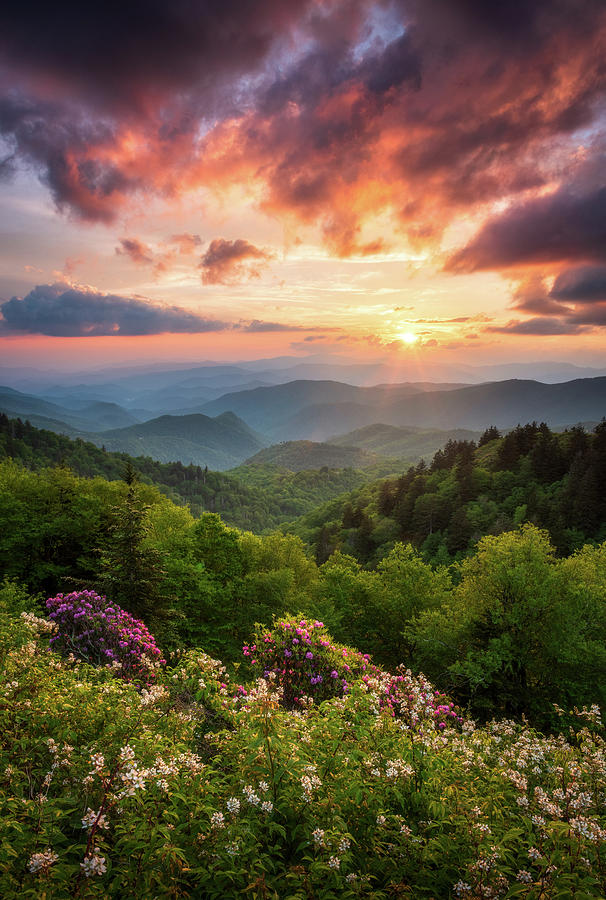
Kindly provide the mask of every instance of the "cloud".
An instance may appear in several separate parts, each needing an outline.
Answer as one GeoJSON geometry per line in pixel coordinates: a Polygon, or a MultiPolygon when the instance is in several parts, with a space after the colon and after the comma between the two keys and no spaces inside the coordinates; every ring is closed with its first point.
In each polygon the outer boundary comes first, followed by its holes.
{"type": "Polygon", "coordinates": [[[486,224],[467,246],[450,257],[446,265],[447,271],[463,272],[574,260],[606,260],[606,186],[583,193],[578,193],[565,187],[548,196],[540,197],[515,206],[486,224]]]}
{"type": "Polygon", "coordinates": [[[65,284],[39,285],[22,299],[15,297],[0,304],[0,331],[5,334],[16,333],[40,334],[65,337],[79,337],[113,335],[148,335],[166,333],[198,333],[220,331],[230,328],[230,324],[201,316],[175,306],[153,304],[146,300],[103,294],[89,289],[72,287],[66,288],[65,284]]]}
{"type": "Polygon", "coordinates": [[[571,335],[593,331],[606,327],[606,266],[578,266],[562,270],[555,279],[550,289],[548,280],[543,273],[533,272],[520,279],[512,297],[511,308],[520,313],[531,314],[531,319],[514,319],[504,325],[493,325],[486,327],[485,331],[524,335],[571,335]]]}
{"type": "Polygon", "coordinates": [[[290,325],[282,323],[266,322],[258,320],[254,320],[246,325],[241,327],[242,331],[249,333],[278,332],[288,332],[302,330],[308,330],[296,325],[290,325]]]}
{"type": "Polygon", "coordinates": [[[566,202],[562,181],[582,143],[584,154],[598,158],[604,137],[587,147],[588,135],[596,133],[605,86],[606,7],[595,0],[505,0],[494,4],[475,0],[335,0],[286,3],[282,0],[146,3],[142,0],[41,5],[25,0],[8,8],[0,35],[0,53],[4,61],[0,130],[16,163],[36,170],[61,209],[87,221],[112,223],[134,199],[157,196],[168,200],[201,188],[222,193],[233,184],[245,185],[261,209],[285,222],[317,228],[327,246],[339,256],[377,252],[367,231],[380,217],[397,239],[415,246],[436,243],[455,216],[510,199],[514,206],[451,261],[451,270],[511,266],[513,259],[589,261],[600,237],[589,221],[591,200],[600,186],[598,167],[581,200],[566,202]],[[518,198],[556,186],[560,206],[550,208],[586,227],[566,241],[550,230],[555,243],[543,242],[527,227],[535,255],[515,239],[515,226],[528,216],[548,225],[542,197],[517,220],[518,198]]]}
{"type": "Polygon", "coordinates": [[[136,264],[154,264],[154,257],[150,247],[136,238],[121,238],[119,244],[115,251],[117,255],[124,255],[129,257],[136,264]]]}
{"type": "Polygon", "coordinates": [[[196,234],[188,233],[181,233],[173,235],[167,239],[167,243],[178,245],[178,250],[181,255],[189,255],[194,253],[202,243],[200,236],[196,234]]]}
{"type": "Polygon", "coordinates": [[[220,238],[211,241],[200,262],[203,284],[231,284],[241,281],[260,277],[261,271],[271,258],[271,254],[255,246],[246,240],[240,239],[231,241],[220,238]]]}
{"type": "Polygon", "coordinates": [[[576,301],[587,303],[606,301],[606,266],[593,265],[595,266],[583,266],[566,269],[557,276],[549,295],[559,300],[576,301]]]}
{"type": "Polygon", "coordinates": [[[484,331],[499,333],[534,336],[565,335],[577,334],[587,330],[581,323],[575,323],[563,318],[539,317],[523,320],[513,320],[502,326],[488,326],[484,331]]]}

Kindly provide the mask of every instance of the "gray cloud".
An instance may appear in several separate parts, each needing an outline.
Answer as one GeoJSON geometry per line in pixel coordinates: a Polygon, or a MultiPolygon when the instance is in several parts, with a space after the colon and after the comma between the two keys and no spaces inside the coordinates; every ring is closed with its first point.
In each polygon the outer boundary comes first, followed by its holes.
{"type": "Polygon", "coordinates": [[[153,254],[149,246],[145,244],[137,238],[123,238],[119,240],[119,245],[116,249],[116,255],[126,255],[134,262],[138,264],[153,264],[154,260],[153,254]]]}
{"type": "Polygon", "coordinates": [[[179,307],[154,304],[147,300],[102,294],[98,292],[68,287],[63,284],[37,286],[22,299],[15,297],[0,304],[0,330],[4,333],[24,333],[68,337],[116,335],[146,335],[166,333],[198,333],[220,331],[231,328],[229,324],[201,316],[179,307]]]}
{"type": "Polygon", "coordinates": [[[509,334],[543,336],[577,334],[589,330],[581,324],[565,318],[556,318],[545,316],[540,316],[525,321],[513,320],[503,326],[489,326],[484,331],[509,334]]]}

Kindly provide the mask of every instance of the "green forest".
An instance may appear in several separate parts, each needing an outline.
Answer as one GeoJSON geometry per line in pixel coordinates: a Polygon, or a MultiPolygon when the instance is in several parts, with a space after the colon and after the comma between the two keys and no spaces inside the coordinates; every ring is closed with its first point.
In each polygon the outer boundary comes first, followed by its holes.
{"type": "Polygon", "coordinates": [[[376,564],[397,541],[411,542],[428,561],[443,565],[469,554],[482,536],[502,533],[528,521],[548,531],[559,554],[569,554],[589,542],[602,542],[606,537],[606,421],[599,424],[591,434],[578,425],[560,433],[552,432],[543,422],[517,426],[502,437],[495,427],[488,428],[477,442],[449,440],[428,465],[422,461],[399,477],[375,481],[346,497],[333,500],[303,517],[288,528],[313,547],[318,561],[325,561],[336,548],[346,552],[365,564],[376,564]]]}
{"type": "Polygon", "coordinates": [[[79,438],[75,439],[34,427],[27,421],[11,419],[0,412],[0,458],[10,458],[35,471],[48,466],[62,465],[87,478],[98,476],[111,480],[121,479],[127,464],[135,470],[141,482],[154,485],[179,505],[187,505],[195,516],[205,511],[218,512],[226,523],[259,533],[271,531],[283,523],[302,515],[327,500],[348,491],[394,469],[394,464],[373,465],[367,471],[355,470],[348,466],[337,468],[322,467],[318,470],[290,471],[270,464],[242,465],[229,474],[179,462],[161,463],[147,457],[132,457],[124,453],[107,451],[79,438]]]}
{"type": "Polygon", "coordinates": [[[302,471],[298,500],[294,475],[250,466],[231,476],[114,454],[2,417],[0,477],[0,728],[0,894],[4,897],[199,897],[304,898],[597,897],[606,894],[606,861],[600,848],[606,837],[606,742],[600,716],[606,697],[606,422],[590,433],[576,427],[557,435],[536,422],[502,434],[490,427],[477,443],[451,440],[432,459],[386,480],[349,470],[302,471]],[[236,529],[212,509],[213,491],[227,494],[241,511],[256,497],[251,523],[236,529]],[[291,520],[278,531],[264,523],[262,501],[284,514],[289,493],[291,520]],[[302,499],[324,505],[295,520],[302,499]]]}

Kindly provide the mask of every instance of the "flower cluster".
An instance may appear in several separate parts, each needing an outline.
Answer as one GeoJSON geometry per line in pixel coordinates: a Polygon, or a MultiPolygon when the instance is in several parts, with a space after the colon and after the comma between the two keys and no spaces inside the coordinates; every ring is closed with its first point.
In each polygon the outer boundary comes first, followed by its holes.
{"type": "Polygon", "coordinates": [[[283,704],[289,708],[308,706],[310,697],[317,703],[333,697],[343,696],[349,692],[352,679],[372,668],[369,657],[333,642],[322,622],[290,617],[276,621],[271,629],[258,629],[253,643],[243,646],[243,653],[249,660],[254,670],[259,671],[263,678],[274,680],[283,690],[283,704]]]}
{"type": "MultiPolygon", "coordinates": [[[[376,713],[384,712],[415,725],[422,720],[430,720],[439,731],[448,725],[463,724],[463,719],[454,705],[422,676],[413,676],[410,671],[400,668],[396,674],[391,674],[372,663],[369,655],[338,644],[331,639],[322,622],[293,618],[279,619],[271,628],[258,629],[253,642],[243,646],[243,653],[255,670],[282,690],[282,704],[288,708],[307,709],[312,701],[318,703],[328,699],[342,697],[350,692],[353,685],[359,683],[368,693],[376,713]]],[[[240,693],[247,693],[240,687],[240,693]]]]}
{"type": "Polygon", "coordinates": [[[60,594],[47,600],[46,604],[50,618],[58,627],[57,633],[49,640],[52,647],[96,665],[114,665],[123,679],[149,682],[154,679],[157,667],[165,664],[153,637],[142,621],[136,619],[116,605],[92,591],[78,591],[66,595],[60,594]]]}

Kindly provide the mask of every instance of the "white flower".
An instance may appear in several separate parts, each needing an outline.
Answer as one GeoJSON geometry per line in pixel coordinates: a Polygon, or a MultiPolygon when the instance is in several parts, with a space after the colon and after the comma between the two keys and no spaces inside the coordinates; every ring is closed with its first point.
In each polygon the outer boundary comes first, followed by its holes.
{"type": "Polygon", "coordinates": [[[51,866],[58,858],[58,854],[53,851],[48,847],[44,852],[38,853],[34,853],[31,857],[28,864],[29,871],[34,874],[41,872],[46,875],[51,866]]]}
{"type": "Polygon", "coordinates": [[[329,867],[336,870],[340,868],[341,863],[339,858],[335,856],[331,856],[328,862],[329,867]]]}
{"type": "Polygon", "coordinates": [[[234,797],[232,797],[227,800],[226,806],[229,813],[233,814],[237,814],[240,810],[240,800],[234,797]]]}
{"type": "Polygon", "coordinates": [[[88,807],[85,815],[82,820],[82,828],[92,828],[96,821],[97,827],[103,829],[107,829],[109,825],[107,818],[104,814],[100,814],[100,810],[97,812],[88,807]]]}
{"type": "Polygon", "coordinates": [[[323,829],[317,828],[311,833],[313,840],[317,847],[323,846],[324,842],[324,835],[325,833],[323,829]]]}
{"type": "Polygon", "coordinates": [[[256,806],[260,804],[260,799],[254,790],[249,784],[243,788],[243,793],[248,803],[256,806]]]}
{"type": "Polygon", "coordinates": [[[260,807],[262,811],[263,812],[268,814],[272,812],[273,810],[273,803],[270,801],[263,801],[260,807]]]}
{"type": "Polygon", "coordinates": [[[95,851],[92,855],[87,856],[80,865],[84,874],[87,878],[93,875],[99,875],[104,874],[107,870],[105,863],[105,858],[95,851]]]}
{"type": "Polygon", "coordinates": [[[224,827],[224,816],[222,812],[218,811],[212,814],[211,819],[211,824],[213,828],[220,828],[224,827]]]}

